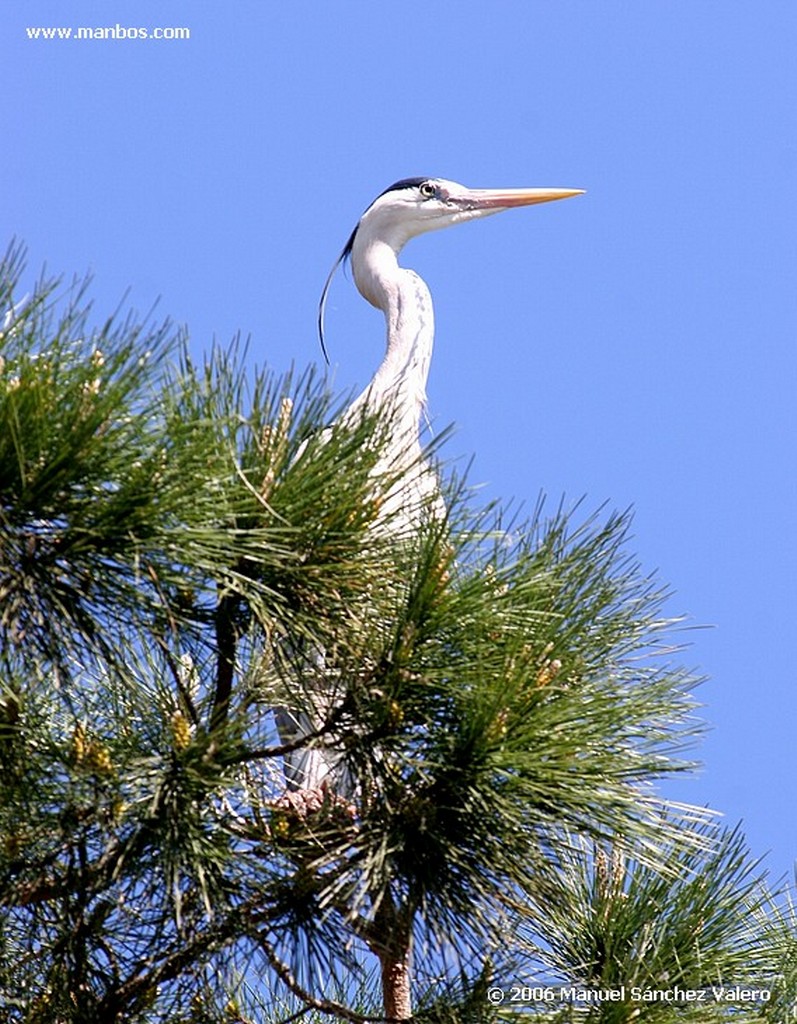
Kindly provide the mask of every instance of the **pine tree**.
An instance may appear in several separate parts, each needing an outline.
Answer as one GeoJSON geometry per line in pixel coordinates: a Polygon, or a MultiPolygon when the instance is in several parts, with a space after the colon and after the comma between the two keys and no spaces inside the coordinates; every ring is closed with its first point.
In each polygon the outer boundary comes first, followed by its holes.
{"type": "Polygon", "coordinates": [[[11,249],[0,276],[0,539],[0,1006],[8,1022],[198,1022],[412,1019],[430,1024],[528,1018],[544,1021],[786,1021],[794,1004],[797,933],[792,912],[770,894],[739,833],[722,831],[707,810],[666,806],[654,789],[655,780],[690,768],[682,753],[699,733],[690,675],[674,663],[673,623],[662,616],[663,591],[627,555],[628,516],[537,508],[527,521],[477,506],[464,484],[441,464],[449,518],[422,519],[401,544],[376,526],[397,475],[374,476],[388,428],[379,418],[328,428],[342,406],[312,373],[281,377],[249,367],[238,341],[197,363],[171,326],[112,318],[94,327],[82,285],[66,293],[44,281],[29,300],[17,300],[22,252],[11,249]],[[325,684],[337,693],[317,740],[336,745],[358,785],[353,805],[330,793],[310,807],[286,793],[272,708],[309,701],[319,670],[308,650],[323,650],[325,684]],[[770,997],[690,1003],[632,999],[628,991],[706,990],[764,988],[770,997]],[[595,999],[626,986],[623,999],[595,999]]]}

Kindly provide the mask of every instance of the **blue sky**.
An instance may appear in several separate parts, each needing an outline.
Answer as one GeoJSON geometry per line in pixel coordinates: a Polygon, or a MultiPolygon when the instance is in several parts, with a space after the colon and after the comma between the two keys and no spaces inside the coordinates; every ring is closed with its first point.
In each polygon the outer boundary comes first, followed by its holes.
{"type": "MultiPolygon", "coordinates": [[[[636,510],[633,551],[676,591],[667,611],[713,627],[690,634],[686,662],[711,679],[699,692],[712,730],[698,752],[705,766],[698,778],[667,788],[671,796],[714,807],[743,822],[754,852],[765,853],[774,875],[791,871],[797,851],[792,789],[797,770],[794,661],[797,498],[795,494],[797,75],[797,6],[790,0],[729,4],[723,0],[512,0],[385,4],[355,0],[321,2],[5,2],[0,13],[0,87],[4,96],[0,169],[0,244],[15,235],[28,243],[30,270],[96,275],[92,294],[100,316],[116,307],[124,293],[143,312],[160,296],[159,311],[188,326],[197,351],[240,330],[252,336],[251,357],[280,369],[321,360],[315,333],[316,304],[324,278],[364,207],[392,180],[413,174],[441,175],[475,186],[562,186],[588,189],[581,198],[510,213],[411,242],[404,259],[427,279],[436,301],[437,335],[429,392],[432,422],[458,427],[447,452],[474,459],[470,480],[484,484],[484,494],[533,505],[538,495],[636,510]],[[189,40],[30,40],[26,26],[189,27],[189,40]]],[[[382,354],[383,323],[341,276],[330,294],[326,332],[339,390],[364,385],[382,354]]]]}

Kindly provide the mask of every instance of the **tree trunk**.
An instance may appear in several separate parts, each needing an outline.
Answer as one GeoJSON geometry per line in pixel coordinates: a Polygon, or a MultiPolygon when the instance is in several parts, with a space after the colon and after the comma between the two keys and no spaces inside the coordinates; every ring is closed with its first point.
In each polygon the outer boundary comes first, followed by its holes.
{"type": "Polygon", "coordinates": [[[404,950],[380,955],[381,973],[384,1012],[386,1017],[398,1020],[409,1020],[412,1016],[411,992],[410,987],[410,949],[408,943],[404,950]]]}
{"type": "Polygon", "coordinates": [[[380,962],[384,1014],[387,1018],[395,1020],[410,1020],[412,1016],[411,979],[412,914],[408,907],[397,907],[389,891],[384,896],[374,919],[368,938],[369,946],[380,962]]]}

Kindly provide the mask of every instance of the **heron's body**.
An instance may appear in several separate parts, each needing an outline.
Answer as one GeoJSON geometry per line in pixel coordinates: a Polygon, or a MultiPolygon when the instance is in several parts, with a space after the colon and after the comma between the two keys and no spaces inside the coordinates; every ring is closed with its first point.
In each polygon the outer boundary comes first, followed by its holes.
{"type": "MultiPolygon", "coordinates": [[[[323,346],[323,314],[327,291],[337,265],[350,258],[356,286],[365,299],[385,314],[387,350],[371,382],[342,415],[354,419],[364,411],[389,410],[391,421],[390,445],[380,469],[398,473],[400,482],[387,497],[382,510],[387,528],[404,534],[424,508],[436,514],[445,514],[434,469],[423,461],[420,433],[434,338],[434,318],[431,294],[425,282],[414,271],[399,266],[398,257],[404,245],[417,235],[516,207],[579,195],[579,189],[472,190],[446,179],[414,178],[401,180],[388,188],[366,210],[329,275],[322,294],[319,317],[323,346]]],[[[285,774],[289,789],[315,791],[331,786],[338,795],[351,799],[354,791],[340,754],[329,746],[310,743],[285,755],[285,774]]],[[[323,652],[313,655],[319,684],[313,712],[278,709],[277,722],[283,743],[291,743],[318,730],[333,708],[336,699],[324,689],[323,652]]]]}

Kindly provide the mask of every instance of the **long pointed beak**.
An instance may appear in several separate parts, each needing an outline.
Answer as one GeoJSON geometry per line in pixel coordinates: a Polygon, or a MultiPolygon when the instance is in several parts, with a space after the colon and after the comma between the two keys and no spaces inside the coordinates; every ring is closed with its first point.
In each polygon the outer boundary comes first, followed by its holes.
{"type": "Polygon", "coordinates": [[[583,194],[585,190],[579,189],[544,188],[533,188],[529,189],[469,189],[467,195],[462,197],[462,203],[471,209],[500,210],[563,199],[583,194]]]}

